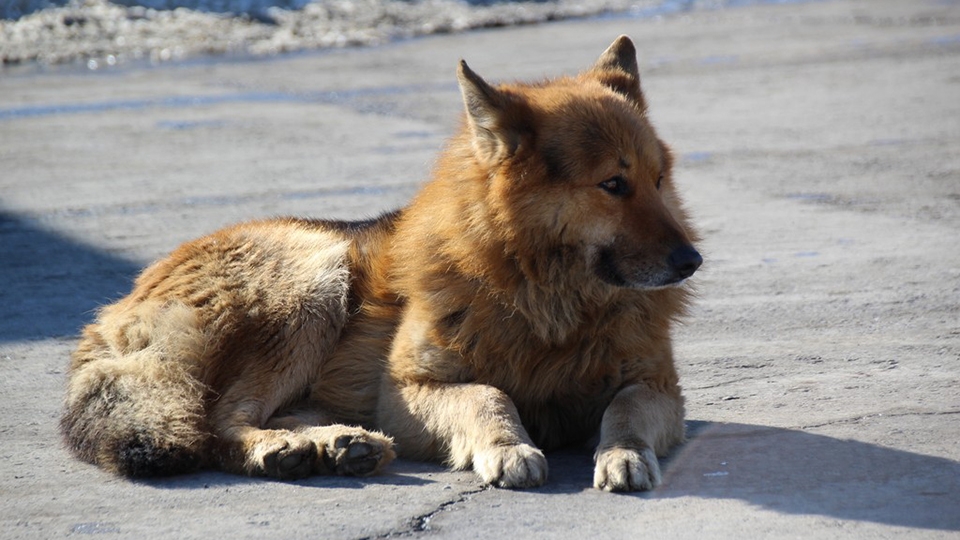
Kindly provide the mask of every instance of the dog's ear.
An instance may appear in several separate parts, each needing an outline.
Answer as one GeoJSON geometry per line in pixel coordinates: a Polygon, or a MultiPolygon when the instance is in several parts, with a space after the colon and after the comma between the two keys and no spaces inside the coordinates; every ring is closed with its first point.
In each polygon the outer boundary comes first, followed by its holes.
{"type": "Polygon", "coordinates": [[[522,115],[517,114],[518,105],[513,97],[495,89],[469,68],[465,61],[461,60],[458,69],[458,79],[467,114],[467,120],[474,137],[474,147],[483,158],[496,161],[515,153],[520,144],[521,130],[517,128],[516,124],[522,115]]]}
{"type": "Polygon", "coordinates": [[[641,111],[647,108],[640,87],[640,79],[635,46],[628,36],[621,35],[603,52],[593,67],[592,73],[605,85],[635,102],[641,111]]]}

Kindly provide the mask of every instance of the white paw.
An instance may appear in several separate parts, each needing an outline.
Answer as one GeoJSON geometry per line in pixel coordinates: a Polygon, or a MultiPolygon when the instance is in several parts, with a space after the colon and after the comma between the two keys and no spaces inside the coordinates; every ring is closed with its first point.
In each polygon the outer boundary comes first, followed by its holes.
{"type": "Polygon", "coordinates": [[[595,458],[596,464],[594,478],[594,487],[607,491],[632,491],[651,490],[661,484],[661,473],[656,455],[653,450],[648,448],[641,451],[630,449],[614,447],[605,449],[598,452],[595,458]]]}
{"type": "Polygon", "coordinates": [[[530,445],[524,444],[519,444],[492,448],[478,452],[474,455],[473,466],[475,471],[485,483],[504,488],[523,488],[539,486],[546,482],[548,469],[546,458],[540,450],[530,445]]]}

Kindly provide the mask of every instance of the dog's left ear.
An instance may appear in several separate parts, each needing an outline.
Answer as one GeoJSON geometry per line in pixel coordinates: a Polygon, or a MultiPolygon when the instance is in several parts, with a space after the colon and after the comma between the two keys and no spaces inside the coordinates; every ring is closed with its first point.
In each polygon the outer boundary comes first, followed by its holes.
{"type": "Polygon", "coordinates": [[[479,157],[496,162],[515,153],[520,144],[522,130],[518,124],[524,116],[519,109],[520,105],[515,98],[491,86],[472,70],[462,59],[458,69],[458,79],[467,115],[467,120],[474,137],[474,145],[479,157]]]}
{"type": "Polygon", "coordinates": [[[635,102],[641,111],[645,110],[646,106],[639,82],[639,72],[635,46],[628,36],[621,35],[604,51],[592,69],[592,73],[605,85],[635,102]]]}

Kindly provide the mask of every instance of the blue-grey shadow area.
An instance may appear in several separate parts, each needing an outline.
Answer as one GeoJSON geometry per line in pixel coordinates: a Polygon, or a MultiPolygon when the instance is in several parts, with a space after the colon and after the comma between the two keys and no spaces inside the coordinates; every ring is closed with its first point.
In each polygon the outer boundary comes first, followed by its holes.
{"type": "Polygon", "coordinates": [[[138,264],[79,243],[50,231],[45,230],[14,214],[0,210],[0,342],[67,336],[75,335],[83,325],[91,321],[98,308],[128,293],[133,278],[141,269],[138,264]]]}
{"type": "Polygon", "coordinates": [[[419,486],[436,482],[419,476],[430,473],[441,473],[446,470],[440,465],[402,460],[397,460],[390,464],[384,473],[369,477],[335,476],[318,475],[295,481],[287,481],[265,478],[249,477],[215,471],[204,471],[190,474],[164,478],[130,480],[136,483],[162,489],[181,490],[206,489],[212,487],[227,487],[261,483],[287,482],[306,488],[341,489],[362,489],[368,485],[411,486],[419,486]]]}
{"type": "MultiPolygon", "coordinates": [[[[758,508],[789,515],[809,515],[903,527],[944,531],[960,531],[960,463],[943,458],[902,451],[868,443],[767,426],[692,421],[688,423],[688,441],[662,461],[663,485],[651,492],[609,495],[647,500],[686,497],[709,499],[738,499],[758,508]]],[[[551,475],[546,485],[528,491],[545,495],[575,495],[591,488],[593,475],[592,449],[573,448],[547,453],[551,475]]],[[[423,477],[446,470],[438,464],[399,460],[391,464],[384,475],[362,478],[318,476],[295,482],[303,487],[360,489],[367,485],[417,486],[434,481],[423,477]]],[[[152,486],[173,489],[192,489],[276,480],[254,479],[214,472],[206,472],[168,479],[145,481],[152,486]]]]}
{"type": "MultiPolygon", "coordinates": [[[[960,532],[960,463],[942,458],[907,452],[852,440],[840,439],[793,430],[754,425],[700,422],[689,422],[689,442],[674,453],[664,465],[664,486],[647,496],[654,498],[688,497],[738,499],[762,508],[786,514],[827,516],[838,519],[864,521],[896,526],[960,532]]],[[[944,419],[944,423],[957,421],[944,419]]]]}
{"type": "MultiPolygon", "coordinates": [[[[652,492],[619,495],[644,499],[687,497],[714,499],[738,499],[760,508],[792,515],[816,515],[904,527],[951,531],[960,530],[960,463],[942,458],[907,452],[861,442],[766,426],[689,421],[688,441],[661,462],[664,484],[652,492]]],[[[592,486],[593,464],[591,450],[570,450],[549,453],[550,481],[538,492],[560,494],[578,493],[592,486]]]]}

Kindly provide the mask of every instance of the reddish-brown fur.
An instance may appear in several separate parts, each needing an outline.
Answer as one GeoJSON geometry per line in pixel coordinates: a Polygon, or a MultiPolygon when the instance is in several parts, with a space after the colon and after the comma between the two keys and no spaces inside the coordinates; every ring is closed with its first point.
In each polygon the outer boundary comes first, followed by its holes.
{"type": "Polygon", "coordinates": [[[647,119],[632,42],[622,36],[582,75],[539,83],[490,86],[462,63],[459,74],[467,112],[464,125],[439,160],[432,179],[405,210],[362,224],[281,219],[240,225],[187,244],[143,273],[130,296],[105,309],[87,329],[73,360],[63,431],[78,455],[107,469],[133,475],[168,474],[203,466],[287,478],[314,473],[367,474],[380,470],[397,452],[410,458],[443,460],[457,468],[473,468],[484,481],[506,487],[534,486],[546,481],[547,465],[541,450],[597,438],[595,487],[611,490],[650,489],[661,481],[656,457],[683,439],[683,402],[673,362],[670,329],[689,297],[682,283],[700,264],[692,232],[671,179],[672,158],[647,119]]]}

